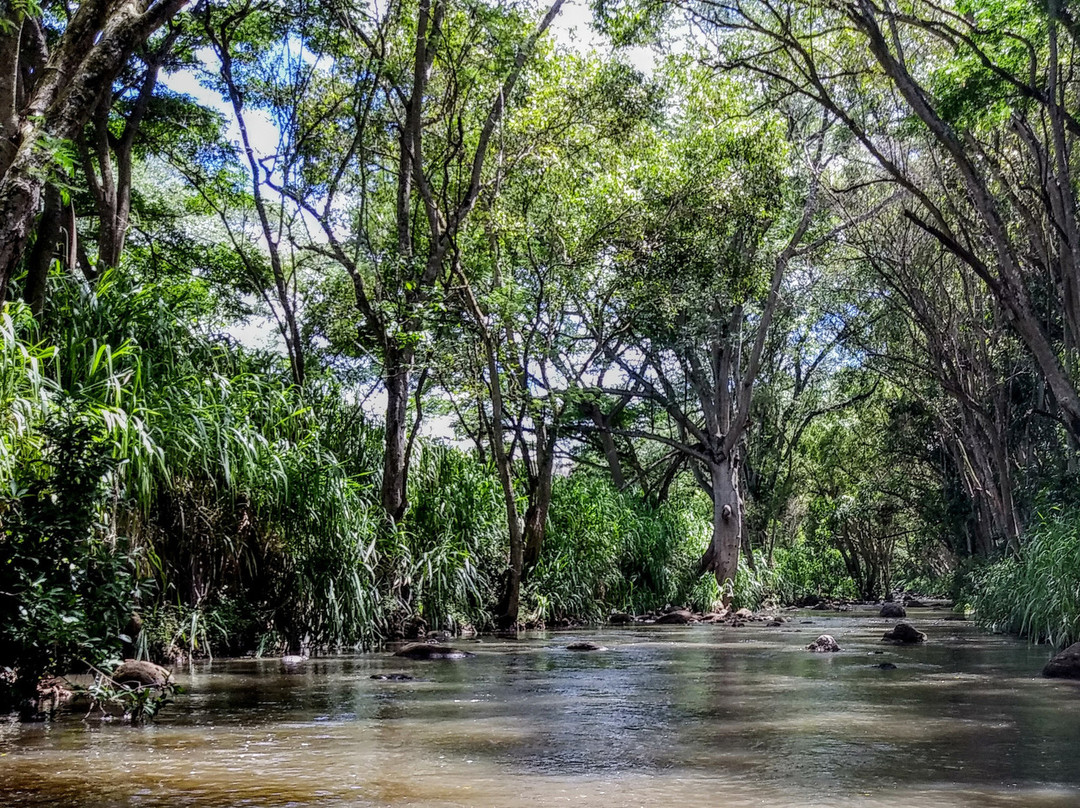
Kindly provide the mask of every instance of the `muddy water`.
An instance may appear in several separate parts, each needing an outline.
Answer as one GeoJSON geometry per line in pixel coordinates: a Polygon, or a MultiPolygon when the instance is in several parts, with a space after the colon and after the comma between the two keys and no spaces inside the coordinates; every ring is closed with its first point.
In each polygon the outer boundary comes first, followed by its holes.
{"type": "Polygon", "coordinates": [[[379,654],[309,661],[293,672],[270,660],[230,660],[198,665],[180,678],[189,691],[152,726],[136,728],[71,717],[46,725],[0,724],[0,806],[254,806],[416,806],[420,808],[551,806],[618,808],[625,806],[915,807],[1080,806],[1080,683],[1051,682],[1036,677],[1049,652],[926,612],[910,620],[931,636],[925,647],[895,648],[878,642],[889,622],[868,616],[799,615],[783,627],[643,626],[457,643],[478,653],[476,659],[422,663],[379,654]],[[808,654],[802,647],[823,631],[836,636],[844,651],[829,655],[808,654]],[[574,638],[602,642],[610,651],[584,654],[564,650],[574,638]],[[417,681],[373,681],[373,673],[413,674],[417,681]]]}

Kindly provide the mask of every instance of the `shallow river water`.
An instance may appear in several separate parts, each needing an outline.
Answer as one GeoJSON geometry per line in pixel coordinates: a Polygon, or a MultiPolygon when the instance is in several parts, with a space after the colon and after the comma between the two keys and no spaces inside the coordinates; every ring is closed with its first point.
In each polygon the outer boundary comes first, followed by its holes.
{"type": "Polygon", "coordinates": [[[868,615],[798,614],[782,627],[636,626],[455,642],[478,656],[462,661],[416,662],[381,654],[310,660],[292,672],[274,660],[230,660],[199,664],[178,678],[188,690],[151,725],[138,728],[69,716],[47,725],[0,724],[0,806],[158,807],[415,806],[419,808],[553,806],[608,808],[640,806],[967,808],[1080,806],[1080,683],[1047,681],[1037,677],[1050,652],[928,612],[912,612],[910,621],[930,636],[925,647],[892,647],[879,642],[890,622],[868,615]],[[811,654],[803,647],[820,633],[833,634],[844,649],[838,654],[811,654]],[[607,652],[577,654],[564,648],[577,638],[603,643],[607,652]],[[378,673],[408,673],[415,682],[371,679],[378,673]]]}

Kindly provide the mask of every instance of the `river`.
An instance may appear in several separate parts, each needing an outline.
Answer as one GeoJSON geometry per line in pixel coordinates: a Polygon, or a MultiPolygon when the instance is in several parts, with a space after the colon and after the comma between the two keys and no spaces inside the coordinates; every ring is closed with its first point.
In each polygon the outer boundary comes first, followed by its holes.
{"type": "Polygon", "coordinates": [[[891,622],[864,614],[793,613],[783,627],[700,625],[588,629],[456,642],[478,656],[460,661],[414,662],[383,653],[308,660],[293,670],[274,660],[218,660],[195,665],[178,678],[187,691],[152,724],[138,728],[68,715],[49,724],[0,723],[0,805],[11,808],[30,806],[252,808],[299,806],[414,806],[418,808],[560,806],[603,808],[638,806],[973,808],[1080,806],[1080,683],[1043,680],[1037,675],[1051,652],[1008,637],[984,634],[967,622],[943,619],[943,612],[913,611],[909,620],[930,636],[925,646],[893,647],[879,641],[891,622]],[[821,632],[835,635],[843,651],[814,655],[803,648],[821,632]],[[603,643],[609,651],[581,653],[564,649],[575,639],[603,643]],[[409,673],[415,681],[376,680],[380,673],[409,673]]]}

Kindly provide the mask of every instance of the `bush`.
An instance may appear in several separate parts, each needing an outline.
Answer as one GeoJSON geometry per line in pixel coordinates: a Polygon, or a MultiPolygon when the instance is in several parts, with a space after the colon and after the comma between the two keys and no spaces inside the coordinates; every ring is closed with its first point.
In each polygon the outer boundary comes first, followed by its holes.
{"type": "Polygon", "coordinates": [[[630,494],[616,491],[606,479],[584,472],[555,479],[548,531],[538,564],[529,577],[525,593],[526,609],[533,620],[566,617],[601,620],[612,609],[641,613],[674,604],[705,608],[715,599],[715,585],[695,575],[697,563],[707,544],[709,523],[703,516],[701,499],[693,495],[653,508],[630,494]]]}
{"type": "Polygon", "coordinates": [[[107,480],[116,467],[109,443],[102,438],[102,425],[65,403],[51,412],[40,427],[41,455],[16,466],[0,503],[3,516],[0,550],[0,663],[13,670],[6,702],[28,698],[38,680],[47,673],[65,672],[119,655],[138,580],[135,574],[135,555],[121,539],[109,540],[100,519],[107,493],[107,480]]]}

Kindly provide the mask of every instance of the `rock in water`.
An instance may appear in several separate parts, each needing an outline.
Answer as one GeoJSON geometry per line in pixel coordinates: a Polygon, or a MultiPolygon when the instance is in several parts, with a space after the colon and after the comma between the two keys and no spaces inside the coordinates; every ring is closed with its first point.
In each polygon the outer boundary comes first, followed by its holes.
{"type": "Polygon", "coordinates": [[[304,655],[286,655],[281,657],[281,661],[284,665],[289,666],[299,665],[308,659],[308,657],[304,655]]]}
{"type": "Polygon", "coordinates": [[[682,609],[669,612],[660,616],[656,620],[656,624],[687,624],[693,622],[695,619],[692,613],[682,609]]]}
{"type": "Polygon", "coordinates": [[[374,674],[370,676],[371,679],[376,680],[399,681],[413,681],[415,677],[401,673],[390,673],[388,674],[374,674]]]}
{"type": "Polygon", "coordinates": [[[878,616],[885,618],[903,618],[907,616],[905,607],[899,603],[891,602],[885,602],[882,606],[878,616]]]}
{"type": "Polygon", "coordinates": [[[128,659],[122,662],[113,672],[110,677],[116,682],[131,687],[162,687],[169,683],[171,673],[167,669],[147,661],[128,659]]]}
{"type": "Polygon", "coordinates": [[[884,662],[870,666],[882,670],[894,670],[898,668],[894,663],[884,662]]]}
{"type": "Polygon", "coordinates": [[[743,620],[752,620],[754,616],[753,612],[747,608],[742,608],[735,612],[734,617],[743,620]]]}
{"type": "Polygon", "coordinates": [[[587,652],[588,651],[604,651],[609,650],[604,646],[590,642],[582,641],[569,644],[566,648],[571,651],[587,652]]]}
{"type": "Polygon", "coordinates": [[[398,650],[394,655],[416,660],[445,660],[460,659],[474,657],[475,654],[443,645],[424,643],[411,643],[398,650]]]}
{"type": "Polygon", "coordinates": [[[1059,678],[1080,679],[1080,641],[1068,647],[1052,658],[1043,669],[1042,676],[1050,678],[1059,678]]]}
{"type": "Polygon", "coordinates": [[[614,612],[608,617],[608,622],[613,625],[624,625],[633,623],[634,619],[631,615],[619,612],[614,612]]]}
{"type": "Polygon", "coordinates": [[[884,633],[882,640],[899,644],[912,644],[926,642],[927,635],[918,631],[908,623],[898,623],[894,628],[884,633]]]}
{"type": "Polygon", "coordinates": [[[815,652],[836,652],[841,650],[839,645],[831,635],[823,634],[807,646],[807,650],[815,652]]]}

